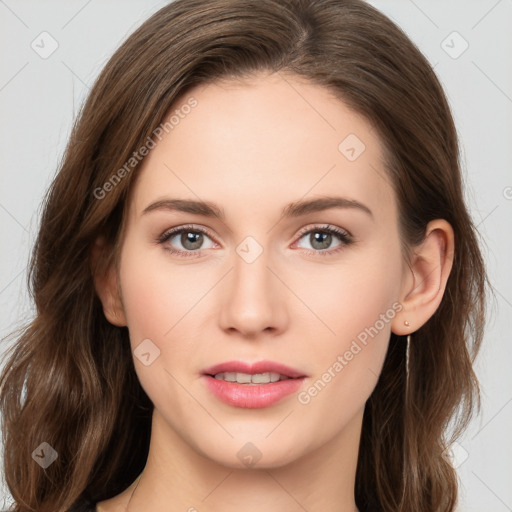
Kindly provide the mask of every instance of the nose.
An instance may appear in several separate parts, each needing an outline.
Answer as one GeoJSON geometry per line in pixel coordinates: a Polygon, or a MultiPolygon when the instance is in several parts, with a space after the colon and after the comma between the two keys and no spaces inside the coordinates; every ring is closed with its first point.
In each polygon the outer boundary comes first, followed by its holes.
{"type": "Polygon", "coordinates": [[[222,303],[220,310],[220,320],[221,328],[227,332],[237,332],[244,337],[253,339],[259,337],[262,332],[274,334],[285,330],[288,319],[285,304],[285,295],[286,289],[282,282],[276,275],[276,270],[269,267],[270,262],[266,250],[254,261],[248,262],[235,253],[233,268],[226,278],[227,282],[222,291],[223,295],[220,299],[222,303]]]}

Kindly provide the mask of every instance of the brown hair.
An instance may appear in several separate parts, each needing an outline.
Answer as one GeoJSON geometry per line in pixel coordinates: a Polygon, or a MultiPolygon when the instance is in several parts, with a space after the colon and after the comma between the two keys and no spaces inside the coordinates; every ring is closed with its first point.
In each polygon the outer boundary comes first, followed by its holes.
{"type": "Polygon", "coordinates": [[[100,235],[104,235],[116,254],[122,220],[137,165],[99,200],[96,193],[152,134],[176,100],[194,85],[222,78],[244,78],[262,70],[291,73],[331,90],[352,109],[366,117],[377,130],[386,149],[386,166],[398,200],[403,244],[409,248],[423,239],[427,222],[439,218],[448,220],[455,232],[455,258],[442,303],[431,319],[415,333],[411,344],[409,394],[405,401],[405,342],[393,333],[382,374],[366,405],[356,479],[356,501],[361,511],[408,512],[453,511],[457,497],[456,472],[443,454],[450,441],[448,430],[457,435],[466,427],[479,400],[478,384],[471,365],[481,343],[484,320],[484,297],[487,280],[475,230],[463,200],[457,133],[443,90],[429,63],[404,33],[382,13],[360,0],[176,0],[155,13],[122,44],[102,71],[76,121],[59,171],[48,193],[30,267],[29,286],[37,308],[36,317],[17,338],[0,377],[0,411],[3,415],[4,468],[7,484],[16,504],[16,511],[62,512],[83,496],[97,502],[116,495],[130,485],[145,465],[149,445],[152,405],[135,375],[127,328],[114,327],[106,319],[94,287],[90,262],[91,244],[100,235]],[[45,440],[59,453],[56,461],[44,470],[31,459],[31,452],[45,440]]]}

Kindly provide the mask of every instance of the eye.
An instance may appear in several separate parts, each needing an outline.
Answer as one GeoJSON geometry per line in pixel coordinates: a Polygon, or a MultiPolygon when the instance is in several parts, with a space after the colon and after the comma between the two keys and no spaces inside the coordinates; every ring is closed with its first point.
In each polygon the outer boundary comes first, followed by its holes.
{"type": "Polygon", "coordinates": [[[313,250],[308,249],[309,254],[331,255],[338,252],[353,242],[352,236],[346,231],[334,226],[329,225],[321,227],[317,226],[306,231],[302,231],[300,240],[305,239],[312,249],[313,250]],[[329,250],[333,243],[337,239],[338,243],[333,250],[329,250]]]}
{"type": "Polygon", "coordinates": [[[174,254],[178,254],[187,257],[194,256],[203,249],[207,249],[215,247],[215,244],[208,233],[205,229],[192,226],[183,226],[171,229],[162,234],[158,240],[160,243],[165,245],[165,249],[174,254]],[[205,239],[211,242],[207,247],[203,246],[205,239]],[[177,244],[179,248],[175,248],[177,244]]]}
{"type": "MultiPolygon", "coordinates": [[[[187,257],[195,257],[200,255],[202,249],[214,248],[217,244],[213,242],[212,237],[207,230],[191,225],[169,229],[158,238],[158,242],[164,246],[165,250],[177,255],[187,257]],[[211,243],[204,247],[205,240],[209,240],[211,243]]],[[[328,225],[326,226],[318,226],[304,230],[299,235],[299,241],[305,239],[309,244],[311,249],[305,248],[309,254],[326,256],[334,254],[338,252],[348,245],[354,242],[351,233],[334,226],[328,225]],[[338,244],[334,246],[335,248],[330,250],[334,241],[338,240],[338,244]]]]}

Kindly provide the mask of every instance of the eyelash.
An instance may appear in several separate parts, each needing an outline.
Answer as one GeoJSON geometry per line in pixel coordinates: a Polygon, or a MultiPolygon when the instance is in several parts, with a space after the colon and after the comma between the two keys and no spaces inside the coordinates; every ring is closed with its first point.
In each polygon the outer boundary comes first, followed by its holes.
{"type": "MultiPolygon", "coordinates": [[[[353,243],[352,235],[348,232],[331,225],[315,226],[312,228],[306,228],[297,235],[299,241],[304,235],[316,232],[326,233],[334,235],[339,238],[341,244],[332,250],[314,250],[304,249],[308,255],[332,256],[342,250],[347,246],[353,243]]],[[[171,229],[163,233],[157,240],[159,244],[164,244],[178,234],[185,232],[201,233],[214,240],[214,238],[208,230],[190,225],[186,225],[180,227],[171,229]]],[[[184,251],[165,246],[165,250],[173,254],[185,257],[198,257],[202,250],[190,251],[184,251]]]]}

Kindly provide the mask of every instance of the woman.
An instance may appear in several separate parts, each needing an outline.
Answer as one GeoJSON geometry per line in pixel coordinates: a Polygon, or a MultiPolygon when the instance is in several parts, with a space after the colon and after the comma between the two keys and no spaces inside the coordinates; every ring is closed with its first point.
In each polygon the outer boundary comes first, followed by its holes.
{"type": "Polygon", "coordinates": [[[244,510],[402,511],[453,511],[457,498],[456,474],[445,451],[468,422],[478,399],[478,385],[472,366],[482,338],[486,277],[474,227],[463,200],[456,131],[445,96],[430,65],[404,33],[386,17],[361,0],[176,0],[153,15],[115,53],[96,82],[72,132],[62,166],[48,194],[32,262],[31,283],[38,314],[17,341],[0,377],[6,480],[18,511],[111,511],[244,510]]]}

